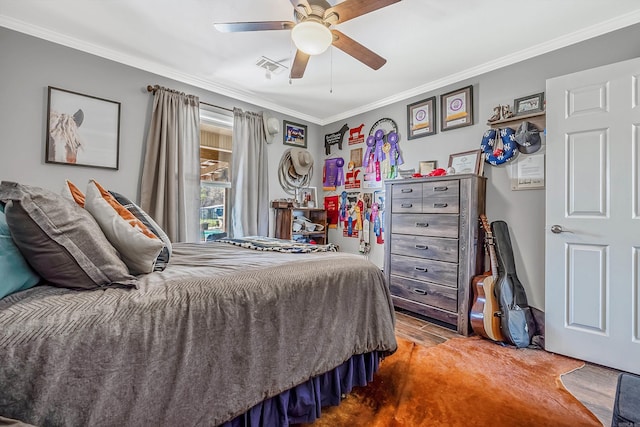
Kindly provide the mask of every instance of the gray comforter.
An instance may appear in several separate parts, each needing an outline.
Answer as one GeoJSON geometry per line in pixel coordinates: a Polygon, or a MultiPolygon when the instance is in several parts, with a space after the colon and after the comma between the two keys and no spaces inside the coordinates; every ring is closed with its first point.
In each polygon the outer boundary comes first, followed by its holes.
{"type": "Polygon", "coordinates": [[[256,251],[221,243],[201,244],[176,244],[168,269],[141,277],[139,290],[112,289],[82,292],[41,286],[0,299],[0,414],[36,425],[87,426],[213,426],[232,418],[257,403],[331,369],[354,355],[375,350],[395,351],[393,306],[380,269],[361,257],[342,253],[288,254],[256,251]]]}

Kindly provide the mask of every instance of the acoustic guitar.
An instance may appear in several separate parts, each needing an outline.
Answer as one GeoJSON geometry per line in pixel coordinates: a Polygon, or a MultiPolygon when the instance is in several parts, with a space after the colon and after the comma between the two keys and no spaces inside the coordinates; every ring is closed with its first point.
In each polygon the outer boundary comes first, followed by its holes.
{"type": "Polygon", "coordinates": [[[474,298],[470,313],[471,326],[475,333],[479,335],[494,341],[504,341],[500,326],[500,310],[495,292],[495,287],[498,276],[498,268],[493,235],[485,214],[481,214],[480,219],[485,232],[485,244],[488,248],[490,263],[490,270],[481,275],[473,277],[472,283],[474,298]]]}

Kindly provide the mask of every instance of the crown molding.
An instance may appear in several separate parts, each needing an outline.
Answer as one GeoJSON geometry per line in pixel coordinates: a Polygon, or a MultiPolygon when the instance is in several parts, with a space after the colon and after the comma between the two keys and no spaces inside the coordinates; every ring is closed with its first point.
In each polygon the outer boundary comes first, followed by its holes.
{"type": "Polygon", "coordinates": [[[49,30],[0,14],[0,26],[120,63],[235,99],[244,102],[268,109],[322,126],[408,99],[412,97],[472,78],[561,48],[587,40],[640,22],[640,10],[638,10],[597,24],[584,29],[485,63],[391,96],[332,116],[323,118],[313,116],[289,109],[265,99],[252,92],[226,85],[220,84],[178,71],[155,62],[128,55],[49,30]]]}
{"type": "Polygon", "coordinates": [[[636,24],[640,21],[640,10],[611,19],[586,28],[515,53],[498,58],[475,67],[470,68],[448,76],[377,101],[321,120],[321,125],[329,124],[398,102],[472,78],[528,59],[584,41],[617,30],[636,24]]]}

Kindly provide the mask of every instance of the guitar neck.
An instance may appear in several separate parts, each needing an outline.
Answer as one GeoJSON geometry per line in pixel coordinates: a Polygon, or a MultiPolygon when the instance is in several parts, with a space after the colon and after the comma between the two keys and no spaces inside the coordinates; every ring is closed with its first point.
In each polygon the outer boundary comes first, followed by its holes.
{"type": "Polygon", "coordinates": [[[485,232],[485,243],[487,247],[489,252],[490,260],[491,274],[494,279],[497,279],[498,275],[497,257],[496,255],[494,239],[493,234],[490,227],[487,219],[484,214],[480,214],[480,220],[485,232]]]}
{"type": "Polygon", "coordinates": [[[496,258],[495,245],[493,240],[493,236],[489,235],[491,236],[488,236],[487,244],[489,249],[489,253],[491,270],[492,277],[497,280],[498,276],[497,257],[496,258]]]}

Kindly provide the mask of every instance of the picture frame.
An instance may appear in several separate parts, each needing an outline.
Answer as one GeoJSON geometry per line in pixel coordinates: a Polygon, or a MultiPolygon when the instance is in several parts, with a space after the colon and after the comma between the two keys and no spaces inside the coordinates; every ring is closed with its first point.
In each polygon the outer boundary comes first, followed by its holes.
{"type": "Polygon", "coordinates": [[[60,88],[48,86],[45,144],[45,162],[50,163],[74,166],[85,166],[118,170],[119,166],[119,144],[121,103],[60,88]]]}
{"type": "Polygon", "coordinates": [[[441,130],[445,131],[473,125],[473,86],[469,85],[460,89],[449,92],[440,96],[441,104],[440,108],[441,114],[441,130]]]}
{"type": "Polygon", "coordinates": [[[409,140],[436,134],[436,97],[434,96],[408,105],[407,106],[407,122],[408,130],[407,134],[409,140]]]}
{"type": "Polygon", "coordinates": [[[545,189],[545,153],[535,153],[519,159],[511,163],[511,190],[517,191],[518,190],[545,189]]]}
{"type": "Polygon", "coordinates": [[[419,164],[419,171],[420,175],[424,176],[429,174],[429,173],[437,168],[437,161],[433,160],[429,161],[420,161],[419,164]]]}
{"type": "Polygon", "coordinates": [[[350,160],[349,165],[355,167],[353,168],[358,168],[362,167],[363,155],[363,148],[358,148],[356,149],[352,149],[350,152],[350,160]]]}
{"type": "Polygon", "coordinates": [[[514,115],[516,116],[535,113],[544,111],[544,92],[535,94],[515,99],[514,100],[514,115]]]}
{"type": "Polygon", "coordinates": [[[283,144],[303,148],[307,148],[307,126],[305,125],[294,123],[283,119],[283,144]]]}
{"type": "Polygon", "coordinates": [[[317,207],[317,187],[307,187],[305,188],[301,188],[300,191],[301,204],[306,207],[313,208],[317,207]]]}
{"type": "Polygon", "coordinates": [[[476,149],[468,151],[452,154],[450,156],[448,166],[449,168],[453,167],[455,175],[462,174],[474,174],[479,175],[480,173],[481,162],[483,161],[482,150],[480,149],[476,149]]]}

